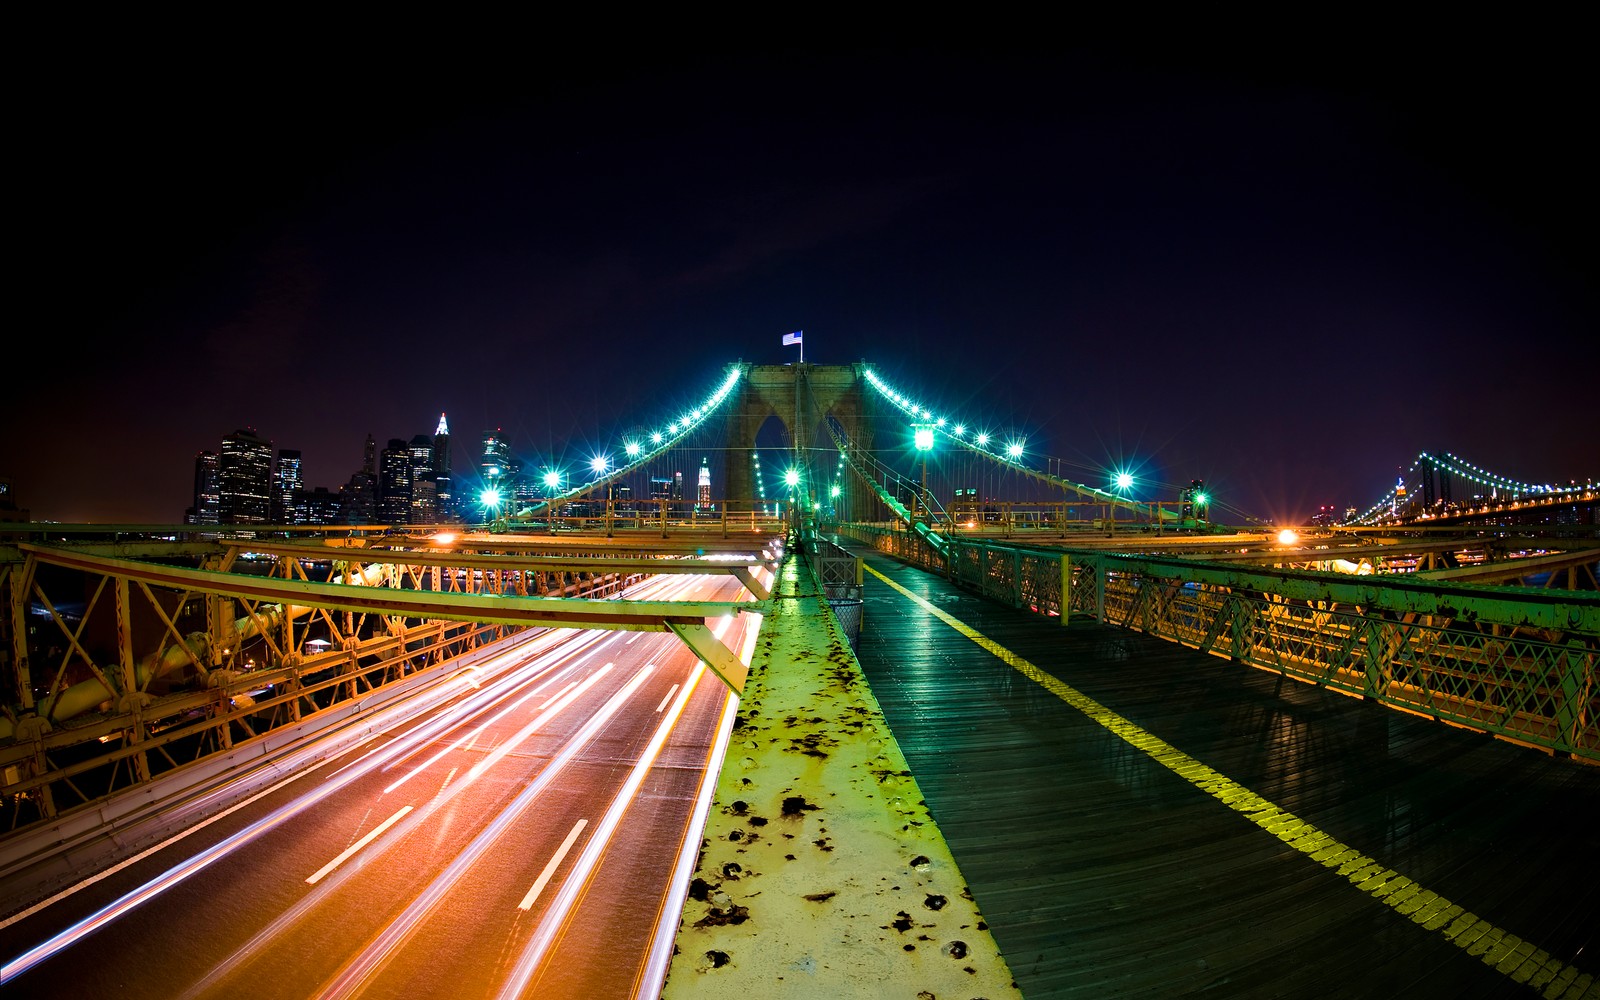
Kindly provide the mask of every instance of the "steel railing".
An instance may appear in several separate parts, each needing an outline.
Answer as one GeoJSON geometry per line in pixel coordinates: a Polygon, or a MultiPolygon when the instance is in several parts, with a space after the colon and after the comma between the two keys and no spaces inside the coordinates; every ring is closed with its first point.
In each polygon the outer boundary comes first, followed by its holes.
{"type": "Polygon", "coordinates": [[[1530,746],[1600,763],[1600,595],[1433,582],[1411,578],[1385,580],[1300,571],[1265,570],[1166,557],[1148,557],[951,539],[948,558],[908,531],[889,525],[850,524],[837,530],[1003,604],[1050,616],[1082,616],[1147,633],[1248,665],[1530,746]]]}

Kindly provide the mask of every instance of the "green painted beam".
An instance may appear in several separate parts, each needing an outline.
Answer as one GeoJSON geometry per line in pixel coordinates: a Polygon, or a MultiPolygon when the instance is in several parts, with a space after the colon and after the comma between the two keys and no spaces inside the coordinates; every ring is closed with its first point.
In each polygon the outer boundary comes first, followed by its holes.
{"type": "Polygon", "coordinates": [[[636,631],[666,631],[671,623],[704,625],[705,620],[760,607],[748,602],[627,601],[484,594],[463,594],[287,580],[201,570],[78,554],[74,551],[25,543],[19,547],[44,563],[105,575],[140,580],[153,585],[246,598],[263,602],[415,617],[533,626],[591,628],[636,631]]]}
{"type": "Polygon", "coordinates": [[[1292,601],[1334,602],[1396,612],[1600,635],[1600,594],[1546,591],[1532,588],[1495,587],[1402,578],[1357,577],[1304,571],[1266,570],[1207,564],[1199,561],[1101,552],[1108,572],[1124,571],[1179,584],[1189,582],[1276,595],[1292,601]]]}

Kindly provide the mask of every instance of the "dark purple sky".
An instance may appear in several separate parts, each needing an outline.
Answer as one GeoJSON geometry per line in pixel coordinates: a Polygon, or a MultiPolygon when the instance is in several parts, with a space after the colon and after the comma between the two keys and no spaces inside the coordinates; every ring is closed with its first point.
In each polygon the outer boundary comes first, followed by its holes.
{"type": "Polygon", "coordinates": [[[20,112],[12,146],[22,265],[6,356],[15,431],[0,439],[0,472],[37,519],[176,522],[189,504],[193,456],[241,425],[303,452],[308,483],[337,487],[359,463],[361,441],[428,433],[443,409],[461,442],[497,425],[529,456],[614,435],[711,388],[727,361],[793,361],[780,336],[804,328],[808,362],[874,361],[888,378],[952,412],[1027,432],[1031,448],[1084,467],[1133,462],[1166,482],[1201,477],[1234,508],[1269,517],[1302,518],[1318,503],[1369,505],[1420,450],[1447,450],[1509,477],[1541,481],[1600,476],[1593,254],[1580,254],[1596,233],[1590,77],[1577,39],[1499,34],[1445,41],[1425,33],[1199,44],[1198,39],[972,48],[864,43],[853,49],[618,49],[398,46],[382,57],[283,37],[252,50],[76,46],[20,112]]]}

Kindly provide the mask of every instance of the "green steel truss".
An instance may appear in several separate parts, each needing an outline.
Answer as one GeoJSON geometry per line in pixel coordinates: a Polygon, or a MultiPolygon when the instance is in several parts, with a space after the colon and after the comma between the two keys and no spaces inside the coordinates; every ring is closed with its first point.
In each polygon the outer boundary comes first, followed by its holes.
{"type": "Polygon", "coordinates": [[[948,560],[907,531],[884,526],[848,525],[840,531],[914,564],[943,574],[991,600],[1065,620],[1077,614],[1175,641],[1210,654],[1529,746],[1600,764],[1600,595],[1595,594],[1243,567],[1192,560],[951,540],[948,560]]]}

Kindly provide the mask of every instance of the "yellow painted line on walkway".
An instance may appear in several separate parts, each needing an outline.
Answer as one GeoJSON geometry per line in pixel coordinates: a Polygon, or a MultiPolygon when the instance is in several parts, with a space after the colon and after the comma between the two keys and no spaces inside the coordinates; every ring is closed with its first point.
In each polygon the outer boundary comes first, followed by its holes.
{"type": "Polygon", "coordinates": [[[1594,977],[1480,918],[1347,845],[1168,744],[868,566],[869,573],[999,659],[1148,756],[1326,868],[1337,872],[1358,888],[1429,931],[1433,931],[1518,983],[1529,985],[1548,998],[1596,996],[1591,987],[1600,988],[1594,977]]]}

